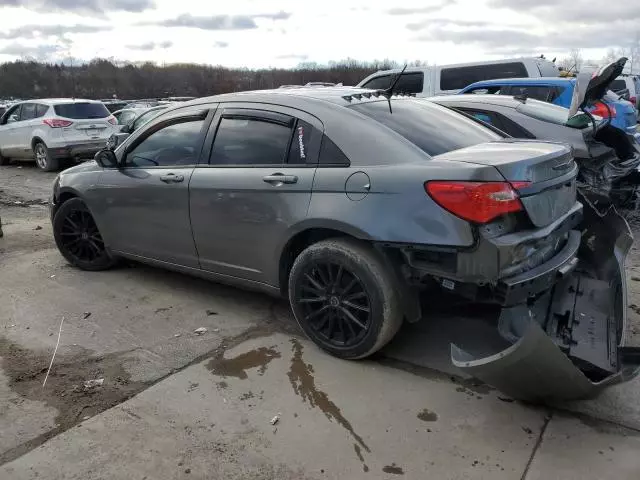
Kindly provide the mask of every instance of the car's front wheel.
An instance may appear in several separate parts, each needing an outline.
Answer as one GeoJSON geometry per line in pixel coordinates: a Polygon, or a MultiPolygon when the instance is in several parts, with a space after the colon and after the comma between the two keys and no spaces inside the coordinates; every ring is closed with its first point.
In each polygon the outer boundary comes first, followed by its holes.
{"type": "Polygon", "coordinates": [[[58,160],[52,157],[48,149],[44,143],[39,141],[34,144],[33,149],[37,166],[44,171],[54,171],[58,169],[59,165],[58,160]]]}
{"type": "Polygon", "coordinates": [[[351,239],[336,238],[319,242],[308,247],[296,259],[290,273],[288,288],[290,302],[295,318],[308,337],[323,349],[340,358],[353,359],[363,358],[372,354],[388,343],[398,331],[403,319],[398,290],[393,272],[388,268],[375,250],[368,245],[351,239]]]}
{"type": "Polygon", "coordinates": [[[88,208],[81,198],[73,198],[63,203],[54,216],[53,227],[54,238],[57,246],[62,255],[73,265],[83,270],[94,271],[104,270],[113,266],[116,260],[108,251],[96,224],[88,208]]]}

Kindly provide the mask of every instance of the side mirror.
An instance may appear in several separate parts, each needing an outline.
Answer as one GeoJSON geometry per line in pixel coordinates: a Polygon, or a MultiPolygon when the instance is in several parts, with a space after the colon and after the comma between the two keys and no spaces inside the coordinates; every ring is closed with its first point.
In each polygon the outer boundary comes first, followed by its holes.
{"type": "Polygon", "coordinates": [[[107,149],[113,151],[130,135],[127,133],[116,133],[111,135],[107,141],[106,146],[107,149]]]}
{"type": "Polygon", "coordinates": [[[118,164],[117,158],[112,150],[107,149],[103,149],[96,153],[94,158],[99,165],[104,168],[117,168],[118,164]]]}
{"type": "Polygon", "coordinates": [[[14,114],[10,115],[7,121],[7,123],[13,123],[18,121],[18,117],[17,114],[14,114]]]}

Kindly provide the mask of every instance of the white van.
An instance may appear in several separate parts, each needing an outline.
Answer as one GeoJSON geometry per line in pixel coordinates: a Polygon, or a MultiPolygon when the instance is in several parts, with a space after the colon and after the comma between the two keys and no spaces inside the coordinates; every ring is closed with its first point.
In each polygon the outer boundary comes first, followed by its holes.
{"type": "MultiPolygon", "coordinates": [[[[541,77],[559,77],[559,70],[555,63],[543,58],[519,58],[501,60],[423,67],[410,67],[405,70],[393,91],[414,94],[419,97],[426,97],[438,95],[454,94],[471,83],[484,80],[508,78],[541,77]]],[[[378,71],[363,80],[356,86],[373,89],[385,89],[389,87],[391,81],[401,69],[378,71]]]]}

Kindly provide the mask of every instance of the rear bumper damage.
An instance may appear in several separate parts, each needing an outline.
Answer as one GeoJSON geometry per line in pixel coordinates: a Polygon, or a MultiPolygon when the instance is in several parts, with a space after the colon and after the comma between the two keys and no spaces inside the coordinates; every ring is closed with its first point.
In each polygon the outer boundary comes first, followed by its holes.
{"type": "Polygon", "coordinates": [[[612,208],[603,213],[597,211],[585,200],[582,237],[576,263],[560,280],[554,279],[548,290],[533,300],[502,309],[498,323],[498,333],[511,344],[507,348],[479,358],[472,355],[455,345],[451,344],[451,359],[453,364],[467,373],[518,399],[533,401],[553,399],[576,399],[594,396],[606,386],[629,380],[640,372],[640,348],[624,347],[624,334],[626,325],[627,296],[625,270],[625,260],[633,241],[629,227],[625,220],[612,208]]]}

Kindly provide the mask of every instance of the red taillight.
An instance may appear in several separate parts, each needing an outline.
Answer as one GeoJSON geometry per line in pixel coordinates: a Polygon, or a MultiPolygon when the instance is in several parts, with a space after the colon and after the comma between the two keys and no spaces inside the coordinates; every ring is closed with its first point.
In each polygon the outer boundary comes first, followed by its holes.
{"type": "Polygon", "coordinates": [[[45,124],[52,128],[62,128],[71,126],[73,123],[72,121],[59,119],[53,119],[49,118],[51,119],[44,119],[43,122],[45,124]]]}
{"type": "Polygon", "coordinates": [[[108,122],[113,125],[116,125],[117,123],[117,119],[114,117],[112,116],[108,118],[108,122]]]}
{"type": "Polygon", "coordinates": [[[522,211],[523,207],[518,195],[514,188],[521,188],[527,186],[529,182],[514,182],[513,185],[507,182],[476,182],[454,181],[430,181],[425,183],[425,189],[432,199],[442,207],[457,216],[466,220],[477,223],[486,223],[504,214],[522,211]]]}
{"type": "Polygon", "coordinates": [[[603,118],[607,118],[611,115],[612,118],[616,116],[616,111],[614,106],[610,105],[606,105],[602,102],[596,102],[590,112],[592,114],[599,116],[603,118]]]}
{"type": "Polygon", "coordinates": [[[637,103],[637,97],[630,97],[629,101],[635,106],[637,103]]]}

